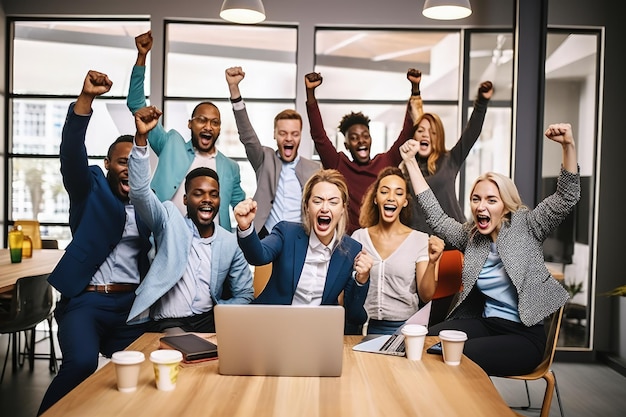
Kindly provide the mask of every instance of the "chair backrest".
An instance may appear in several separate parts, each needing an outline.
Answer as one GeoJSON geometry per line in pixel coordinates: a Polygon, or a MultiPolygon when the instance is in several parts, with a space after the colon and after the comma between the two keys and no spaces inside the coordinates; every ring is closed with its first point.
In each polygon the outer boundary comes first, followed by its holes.
{"type": "Polygon", "coordinates": [[[254,289],[254,296],[256,297],[262,292],[270,278],[272,270],[272,263],[268,264],[254,267],[253,285],[254,289]]]}
{"type": "Polygon", "coordinates": [[[24,277],[17,280],[13,292],[13,296],[11,301],[10,316],[7,320],[0,324],[0,332],[5,333],[12,333],[33,328],[39,323],[47,318],[53,310],[53,294],[52,287],[47,280],[49,273],[40,275],[24,277]]]}
{"type": "Polygon", "coordinates": [[[433,299],[443,298],[457,293],[460,291],[462,282],[462,272],[464,256],[463,253],[458,250],[447,250],[442,253],[439,263],[438,276],[438,283],[433,299]]]}
{"type": "Polygon", "coordinates": [[[553,359],[556,351],[558,339],[559,336],[564,306],[549,316],[547,323],[544,323],[544,327],[546,331],[546,345],[542,362],[538,365],[535,371],[542,369],[548,370],[552,365],[553,359]]]}
{"type": "Polygon", "coordinates": [[[39,221],[35,220],[14,220],[14,226],[20,226],[25,236],[29,236],[32,241],[33,245],[33,249],[42,249],[42,243],[40,231],[40,225],[39,221]]]}

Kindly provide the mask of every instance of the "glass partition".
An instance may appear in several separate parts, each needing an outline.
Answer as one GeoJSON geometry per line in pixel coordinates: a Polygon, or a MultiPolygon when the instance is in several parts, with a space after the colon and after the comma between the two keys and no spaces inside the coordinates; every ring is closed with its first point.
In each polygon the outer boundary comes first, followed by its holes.
{"type": "MultiPolygon", "coordinates": [[[[571,123],[577,150],[581,181],[581,199],[573,211],[544,245],[544,255],[552,269],[562,273],[562,282],[571,297],[564,310],[562,326],[558,344],[562,348],[590,348],[592,330],[590,326],[594,300],[594,251],[596,206],[595,201],[598,164],[599,132],[598,121],[600,117],[598,105],[601,101],[600,78],[601,37],[599,31],[587,30],[581,31],[550,29],[547,38],[547,56],[545,64],[545,87],[544,130],[550,123],[567,122],[571,123]]],[[[542,163],[542,197],[554,192],[562,158],[560,145],[544,140],[542,163]]]]}

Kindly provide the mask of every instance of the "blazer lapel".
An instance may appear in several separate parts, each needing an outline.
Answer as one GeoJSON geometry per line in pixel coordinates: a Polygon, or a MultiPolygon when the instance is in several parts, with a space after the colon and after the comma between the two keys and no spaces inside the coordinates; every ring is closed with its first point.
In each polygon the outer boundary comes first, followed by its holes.
{"type": "Polygon", "coordinates": [[[349,266],[345,264],[348,262],[352,263],[354,261],[347,256],[342,256],[340,253],[341,249],[341,242],[333,251],[331,256],[322,298],[322,304],[334,304],[340,292],[343,290],[345,283],[340,277],[340,273],[344,272],[349,266]]]}

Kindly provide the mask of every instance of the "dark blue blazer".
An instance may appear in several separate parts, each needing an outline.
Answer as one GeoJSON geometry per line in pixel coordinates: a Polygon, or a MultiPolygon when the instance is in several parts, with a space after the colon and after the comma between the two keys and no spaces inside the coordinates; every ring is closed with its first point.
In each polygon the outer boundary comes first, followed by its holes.
{"type": "MultiPolygon", "coordinates": [[[[253,302],[260,304],[276,304],[291,305],[304,264],[308,246],[309,238],[301,224],[285,221],[281,221],[273,228],[271,233],[261,241],[255,232],[244,238],[238,238],[239,244],[248,262],[253,265],[262,265],[272,262],[272,273],[265,288],[253,302]]],[[[344,290],[344,305],[346,312],[346,319],[352,323],[361,324],[368,318],[363,306],[369,287],[369,280],[364,286],[359,286],[352,276],[354,260],[362,247],[360,243],[348,236],[344,236],[332,253],[321,303],[323,305],[339,305],[338,297],[344,290]]]]}
{"type": "MultiPolygon", "coordinates": [[[[47,280],[65,297],[72,297],[81,293],[98,269],[121,239],[126,220],[124,204],[112,191],[100,166],[89,166],[85,141],[85,135],[91,116],[75,115],[73,102],[69,107],[63,129],[60,150],[61,174],[70,199],[69,223],[73,237],[63,256],[47,280]]],[[[140,277],[145,276],[149,266],[147,254],[150,248],[148,228],[137,217],[137,224],[142,238],[142,249],[138,260],[140,277]]]]}

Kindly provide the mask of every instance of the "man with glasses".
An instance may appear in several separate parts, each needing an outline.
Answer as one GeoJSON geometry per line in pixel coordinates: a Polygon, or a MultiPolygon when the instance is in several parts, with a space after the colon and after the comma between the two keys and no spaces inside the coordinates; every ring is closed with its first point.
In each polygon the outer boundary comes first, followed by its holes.
{"type": "MultiPolygon", "coordinates": [[[[187,173],[197,167],[208,167],[216,171],[220,179],[220,200],[226,203],[221,206],[215,222],[231,232],[229,206],[234,207],[246,197],[240,183],[240,169],[237,163],[217,150],[216,144],[221,128],[220,111],[212,102],[200,102],[194,109],[188,124],[191,134],[191,141],[186,141],[182,135],[174,129],[166,131],[160,122],[149,134],[149,145],[158,157],[158,162],[151,185],[160,201],[172,200],[182,213],[186,214],[186,207],[182,204],[184,193],[184,181],[187,173]]],[[[144,86],[146,57],[153,44],[151,30],[136,37],[135,42],[138,53],[131,75],[127,105],[133,114],[146,105],[144,86]]]]}

